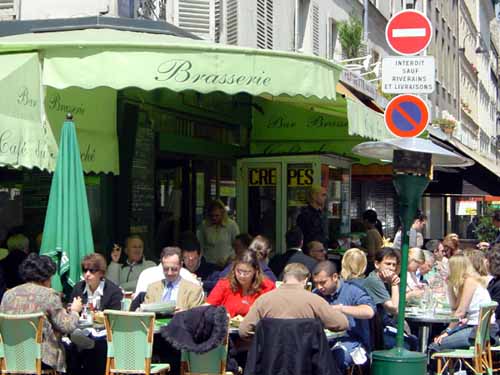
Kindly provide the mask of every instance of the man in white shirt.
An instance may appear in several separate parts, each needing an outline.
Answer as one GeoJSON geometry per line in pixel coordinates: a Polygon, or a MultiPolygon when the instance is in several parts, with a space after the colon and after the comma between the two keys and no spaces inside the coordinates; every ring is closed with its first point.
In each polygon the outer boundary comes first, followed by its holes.
{"type": "MultiPolygon", "coordinates": [[[[421,213],[417,213],[409,232],[409,248],[416,247],[423,248],[424,239],[422,233],[427,221],[427,217],[421,213]]],[[[396,234],[393,243],[393,248],[397,249],[401,249],[402,243],[402,230],[400,229],[396,234]]]]}
{"type": "MultiPolygon", "coordinates": [[[[147,291],[148,286],[155,282],[162,280],[165,278],[163,267],[161,262],[157,266],[148,268],[141,272],[138,279],[136,289],[134,294],[136,297],[139,293],[147,291]]],[[[181,278],[191,282],[200,285],[200,283],[195,275],[188,271],[186,268],[182,267],[180,270],[180,276],[181,278]]]]}

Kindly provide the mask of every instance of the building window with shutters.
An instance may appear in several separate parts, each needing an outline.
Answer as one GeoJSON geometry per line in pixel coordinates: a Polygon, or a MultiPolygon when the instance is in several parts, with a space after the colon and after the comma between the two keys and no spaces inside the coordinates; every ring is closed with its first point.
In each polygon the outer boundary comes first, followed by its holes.
{"type": "Polygon", "coordinates": [[[174,18],[176,26],[177,26],[206,40],[215,41],[215,0],[176,0],[174,3],[174,18]]]}
{"type": "Polygon", "coordinates": [[[318,4],[313,4],[312,9],[312,36],[313,54],[318,56],[320,53],[320,17],[319,8],[318,4]]]}
{"type": "Polygon", "coordinates": [[[232,45],[238,45],[238,0],[227,0],[226,7],[226,13],[225,18],[226,22],[227,38],[226,43],[232,45]]]}
{"type": "Polygon", "coordinates": [[[274,15],[273,0],[257,0],[257,15],[256,19],[257,23],[257,47],[263,49],[273,49],[273,33],[274,15]]]}

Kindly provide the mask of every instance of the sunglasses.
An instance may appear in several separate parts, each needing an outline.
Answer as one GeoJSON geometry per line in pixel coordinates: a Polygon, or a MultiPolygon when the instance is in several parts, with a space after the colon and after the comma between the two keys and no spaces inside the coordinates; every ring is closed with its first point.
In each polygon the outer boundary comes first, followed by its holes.
{"type": "Polygon", "coordinates": [[[99,272],[99,270],[94,268],[82,268],[82,273],[85,274],[86,272],[90,272],[90,273],[94,274],[98,272],[99,272]]]}

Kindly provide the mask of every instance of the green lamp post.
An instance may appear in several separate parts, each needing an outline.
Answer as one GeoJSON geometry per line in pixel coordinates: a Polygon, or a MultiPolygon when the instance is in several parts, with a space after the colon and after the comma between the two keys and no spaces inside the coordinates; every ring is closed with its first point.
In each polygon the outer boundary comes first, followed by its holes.
{"type": "Polygon", "coordinates": [[[408,234],[421,199],[423,193],[432,178],[432,168],[436,166],[449,167],[465,167],[473,164],[470,160],[437,145],[428,140],[417,138],[402,138],[390,140],[361,143],[353,148],[353,152],[358,155],[393,162],[393,182],[400,201],[400,212],[402,227],[401,267],[397,326],[396,347],[390,350],[372,352],[372,375],[394,375],[403,373],[407,375],[421,375],[426,373],[426,366],[427,358],[426,354],[408,351],[404,347],[404,318],[405,312],[409,238],[408,234]]]}

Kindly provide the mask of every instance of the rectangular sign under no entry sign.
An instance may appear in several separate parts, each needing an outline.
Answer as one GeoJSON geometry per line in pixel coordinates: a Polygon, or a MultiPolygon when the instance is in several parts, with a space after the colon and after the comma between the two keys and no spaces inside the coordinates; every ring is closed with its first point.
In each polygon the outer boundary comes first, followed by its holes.
{"type": "Polygon", "coordinates": [[[435,61],[433,56],[418,56],[416,57],[388,57],[382,59],[382,89],[383,93],[396,94],[408,93],[413,94],[428,94],[434,92],[435,88],[435,61]]]}

